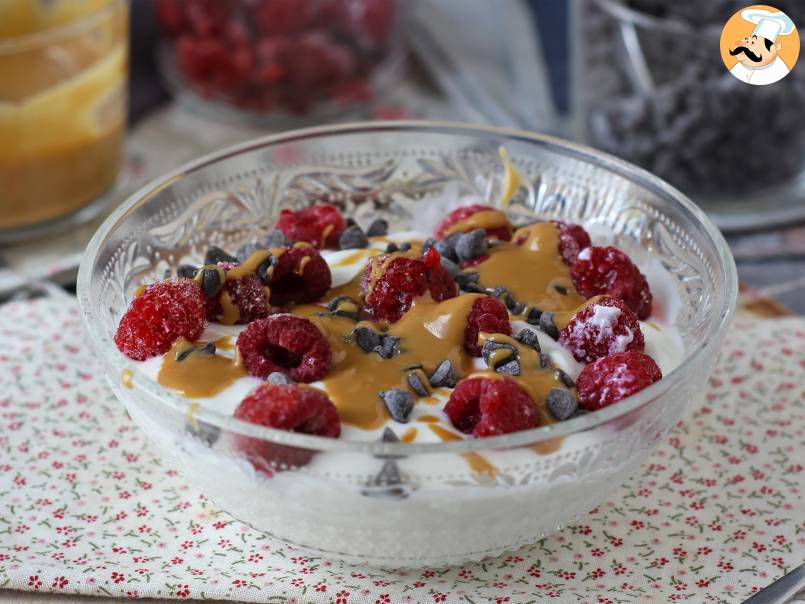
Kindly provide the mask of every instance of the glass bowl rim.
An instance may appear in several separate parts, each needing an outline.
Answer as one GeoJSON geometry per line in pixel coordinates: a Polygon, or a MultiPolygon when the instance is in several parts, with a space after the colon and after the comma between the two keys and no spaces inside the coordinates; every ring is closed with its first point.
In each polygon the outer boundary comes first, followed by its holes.
{"type": "Polygon", "coordinates": [[[725,238],[699,207],[677,189],[645,170],[618,158],[583,145],[547,135],[513,129],[456,122],[420,120],[389,120],[309,127],[256,138],[213,152],[186,163],[151,181],[130,196],[103,223],[94,234],[82,258],[77,281],[77,293],[80,309],[92,343],[109,380],[130,371],[132,392],[140,391],[160,403],[191,418],[225,430],[279,444],[325,452],[352,452],[376,455],[403,455],[480,452],[491,449],[505,449],[534,444],[586,431],[628,414],[687,379],[693,367],[716,346],[720,346],[733,317],[737,302],[738,284],[735,264],[725,238]],[[166,389],[140,371],[137,364],[123,356],[113,345],[105,349],[91,298],[92,268],[103,243],[132,210],[185,176],[223,160],[270,145],[331,135],[385,133],[399,132],[460,133],[467,136],[507,139],[540,145],[609,171],[673,200],[701,226],[718,254],[719,266],[714,267],[724,278],[724,299],[713,329],[696,349],[686,352],[684,360],[675,370],[658,382],[618,403],[592,413],[546,426],[487,438],[433,443],[391,443],[379,441],[351,441],[285,431],[249,423],[199,405],[166,389]]]}

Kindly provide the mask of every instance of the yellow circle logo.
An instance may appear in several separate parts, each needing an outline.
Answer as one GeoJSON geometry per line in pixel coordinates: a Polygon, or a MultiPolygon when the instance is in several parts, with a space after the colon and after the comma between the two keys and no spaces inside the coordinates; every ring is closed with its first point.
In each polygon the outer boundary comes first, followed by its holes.
{"type": "Polygon", "coordinates": [[[800,41],[796,26],[786,14],[772,6],[759,4],[750,6],[734,14],[726,23],[721,34],[720,49],[722,58],[727,68],[735,78],[752,85],[768,85],[783,79],[794,67],[799,57],[800,41]]]}

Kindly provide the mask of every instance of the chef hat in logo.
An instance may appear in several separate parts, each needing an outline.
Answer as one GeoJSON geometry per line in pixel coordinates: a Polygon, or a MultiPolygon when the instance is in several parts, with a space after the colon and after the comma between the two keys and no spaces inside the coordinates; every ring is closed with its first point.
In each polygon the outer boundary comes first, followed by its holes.
{"type": "Polygon", "coordinates": [[[779,35],[788,35],[792,33],[795,27],[793,22],[784,12],[772,12],[767,10],[751,8],[741,12],[742,18],[752,23],[756,24],[752,35],[756,35],[767,39],[774,42],[779,35]]]}

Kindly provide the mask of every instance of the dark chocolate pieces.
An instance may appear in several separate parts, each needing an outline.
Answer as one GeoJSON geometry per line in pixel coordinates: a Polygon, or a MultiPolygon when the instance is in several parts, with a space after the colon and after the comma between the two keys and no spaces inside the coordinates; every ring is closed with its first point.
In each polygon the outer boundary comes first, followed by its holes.
{"type": "Polygon", "coordinates": [[[562,421],[568,419],[574,415],[578,408],[578,401],[572,394],[565,390],[560,388],[554,388],[550,390],[547,399],[547,405],[551,412],[557,420],[562,421]]]}
{"type": "Polygon", "coordinates": [[[344,230],[339,239],[339,249],[343,250],[350,249],[360,249],[368,247],[369,241],[365,232],[357,225],[353,225],[344,230]]]}
{"type": "Polygon", "coordinates": [[[399,388],[393,388],[388,390],[382,391],[379,394],[391,417],[396,421],[403,423],[407,423],[414,406],[415,402],[411,394],[399,388]]]}
{"type": "Polygon", "coordinates": [[[175,361],[180,362],[185,361],[190,356],[196,354],[214,355],[216,351],[216,347],[214,342],[207,342],[202,346],[192,346],[184,349],[176,354],[175,361]]]}
{"type": "Polygon", "coordinates": [[[481,351],[484,360],[488,368],[498,373],[515,376],[519,376],[521,372],[519,356],[517,349],[514,345],[503,342],[497,342],[493,340],[487,340],[484,344],[481,351]]]}
{"type": "Polygon", "coordinates": [[[452,388],[457,384],[457,377],[450,360],[446,359],[439,364],[430,377],[429,380],[430,385],[434,388],[439,388],[443,387],[452,388]]]}

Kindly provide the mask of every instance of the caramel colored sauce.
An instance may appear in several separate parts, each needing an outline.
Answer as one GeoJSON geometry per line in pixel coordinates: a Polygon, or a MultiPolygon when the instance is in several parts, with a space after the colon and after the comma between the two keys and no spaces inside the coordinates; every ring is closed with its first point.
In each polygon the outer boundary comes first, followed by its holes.
{"type": "Polygon", "coordinates": [[[440,418],[438,416],[432,415],[423,415],[419,417],[418,416],[417,421],[425,423],[436,423],[440,422],[440,418]]]}
{"type": "Polygon", "coordinates": [[[218,355],[211,355],[204,353],[191,353],[182,361],[177,360],[178,355],[190,347],[199,345],[188,342],[185,338],[179,338],[164,358],[157,379],[159,384],[177,391],[188,398],[198,398],[214,396],[228,387],[238,379],[248,374],[238,361],[218,355]]]}
{"type": "MultiPolygon", "coordinates": [[[[370,258],[383,254],[382,250],[367,248],[358,249],[346,255],[337,262],[333,263],[331,267],[341,267],[353,265],[358,262],[362,262],[364,265],[370,258]]],[[[361,275],[364,271],[360,271],[361,275]]]]}
{"type": "Polygon", "coordinates": [[[228,291],[222,291],[220,298],[220,302],[222,310],[222,315],[220,319],[220,323],[226,325],[235,325],[240,319],[240,311],[233,301],[228,291]]]}
{"type": "Polygon", "coordinates": [[[416,427],[413,427],[406,430],[400,438],[401,442],[409,443],[413,442],[416,438],[418,432],[416,427]]]}
{"type": "MultiPolygon", "coordinates": [[[[496,468],[483,457],[476,453],[463,453],[461,456],[465,458],[473,472],[477,474],[486,474],[493,477],[497,472],[496,468]]],[[[463,436],[455,433],[437,424],[429,424],[428,427],[443,441],[447,442],[460,440],[464,440],[463,436]]]]}
{"type": "Polygon", "coordinates": [[[545,311],[562,311],[574,309],[586,300],[576,292],[571,280],[569,268],[558,253],[559,231],[555,224],[543,223],[524,227],[515,232],[512,242],[502,242],[489,249],[489,258],[471,270],[479,274],[479,284],[484,288],[506,287],[517,302],[533,306],[545,311]],[[525,240],[521,246],[513,242],[524,236],[525,240]],[[556,286],[563,288],[567,291],[567,295],[560,294],[556,286]]]}
{"type": "Polygon", "coordinates": [[[507,207],[519,188],[524,185],[526,180],[510,159],[508,152],[502,145],[499,149],[499,155],[504,168],[503,182],[501,196],[501,202],[504,207],[507,207]]]}
{"type": "Polygon", "coordinates": [[[232,340],[230,336],[225,336],[218,339],[213,342],[215,344],[216,350],[222,350],[220,351],[229,350],[234,350],[236,347],[232,340]]]}
{"type": "Polygon", "coordinates": [[[264,260],[270,256],[280,256],[284,252],[284,248],[275,248],[271,249],[257,250],[244,262],[230,269],[226,273],[226,280],[234,280],[256,272],[257,268],[264,260]]]}
{"type": "Polygon", "coordinates": [[[583,302],[577,307],[571,310],[565,311],[559,311],[554,313],[554,323],[560,331],[568,325],[575,315],[582,311],[592,304],[597,302],[604,296],[595,296],[583,302]]]}
{"type": "Polygon", "coordinates": [[[124,387],[128,389],[133,389],[133,379],[134,375],[132,371],[128,369],[123,369],[121,376],[121,381],[124,387]]]}
{"type": "Polygon", "coordinates": [[[454,233],[468,231],[480,228],[487,229],[502,227],[510,227],[510,222],[503,211],[491,209],[477,212],[466,218],[454,224],[445,231],[444,236],[446,237],[454,233]]]}

